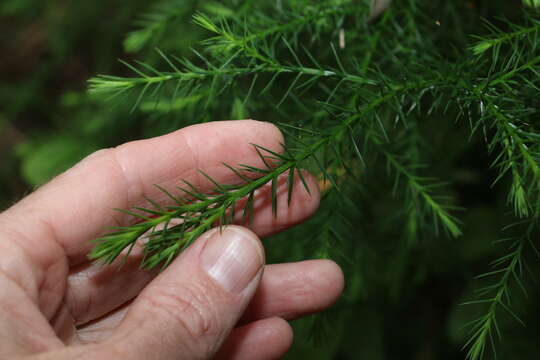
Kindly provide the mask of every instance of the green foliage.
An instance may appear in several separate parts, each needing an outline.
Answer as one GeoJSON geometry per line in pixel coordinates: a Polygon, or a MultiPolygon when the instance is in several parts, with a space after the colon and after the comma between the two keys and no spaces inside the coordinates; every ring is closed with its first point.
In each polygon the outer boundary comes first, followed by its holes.
{"type": "Polygon", "coordinates": [[[524,4],[527,6],[536,7],[540,7],[540,1],[536,0],[524,0],[524,4]]]}
{"type": "Polygon", "coordinates": [[[153,8],[151,12],[143,14],[135,24],[138,28],[128,34],[124,41],[124,49],[128,52],[138,52],[152,42],[157,43],[166,31],[176,20],[189,11],[193,1],[187,0],[170,0],[158,2],[153,8]]]}
{"type": "Polygon", "coordinates": [[[18,152],[21,159],[21,170],[23,178],[30,184],[35,185],[40,185],[49,180],[57,174],[69,168],[69,164],[75,163],[93,151],[98,150],[91,145],[82,143],[76,139],[59,136],[61,137],[47,139],[47,142],[40,144],[23,144],[19,147],[18,152]]]}
{"type": "MultiPolygon", "coordinates": [[[[109,264],[140,240],[146,252],[143,267],[163,267],[208,228],[237,221],[249,224],[256,190],[269,185],[272,204],[277,202],[277,180],[286,179],[290,192],[301,167],[317,175],[324,190],[320,212],[307,223],[271,239],[267,251],[272,262],[320,258],[334,259],[344,268],[348,284],[344,298],[330,312],[296,325],[298,343],[291,352],[291,358],[445,359],[538,358],[536,317],[540,295],[530,283],[540,270],[536,247],[540,206],[540,131],[539,127],[540,19],[537,1],[524,0],[521,6],[502,0],[451,1],[397,0],[378,19],[370,19],[372,1],[346,0],[217,1],[162,0],[154,4],[124,5],[115,21],[122,30],[113,44],[96,44],[103,61],[88,72],[101,74],[90,79],[88,95],[65,90],[50,113],[49,128],[60,128],[65,135],[31,136],[18,146],[23,178],[32,184],[40,183],[96,147],[113,145],[129,139],[157,135],[190,124],[219,119],[252,117],[280,125],[288,142],[280,154],[255,146],[266,166],[259,168],[224,163],[239,177],[238,185],[220,184],[208,177],[212,191],[203,191],[185,183],[177,189],[162,189],[174,203],[169,207],[149,199],[146,207],[124,210],[138,219],[133,226],[115,229],[97,241],[91,257],[109,264]],[[119,65],[112,65],[109,49],[122,43],[127,54],[119,65]],[[315,350],[309,338],[322,347],[315,350]]],[[[27,104],[44,109],[29,100],[33,93],[21,85],[21,99],[0,117],[17,120],[27,104]]],[[[8,1],[1,9],[6,15],[26,11],[34,1],[8,1]]],[[[73,43],[57,35],[58,49],[70,49],[73,43]]],[[[100,2],[87,6],[99,14],[100,2]]],[[[44,85],[36,85],[36,92],[43,92],[44,85]]]]}
{"type": "MultiPolygon", "coordinates": [[[[315,151],[315,147],[309,149],[307,154],[300,154],[296,156],[279,154],[255,145],[255,148],[266,167],[260,168],[244,165],[239,169],[228,167],[243,183],[239,185],[220,184],[202,171],[201,172],[215,188],[208,194],[203,193],[187,182],[179,189],[185,196],[175,196],[165,189],[161,189],[175,204],[165,208],[150,200],[154,208],[136,208],[137,212],[122,210],[141,220],[134,226],[119,228],[99,240],[90,257],[110,264],[127,248],[132,248],[140,237],[144,235],[146,240],[144,245],[145,255],[142,267],[153,268],[159,265],[166,266],[184,249],[205,232],[217,224],[221,226],[241,220],[249,225],[253,216],[253,206],[256,196],[255,191],[267,183],[271,183],[271,195],[274,212],[277,216],[277,189],[278,177],[288,171],[287,180],[289,195],[293,191],[295,180],[294,173],[298,174],[306,190],[310,191],[301,172],[296,170],[297,164],[315,151]],[[245,173],[260,176],[255,180],[250,180],[245,173]],[[271,165],[273,161],[279,161],[275,168],[271,165]],[[181,221],[177,224],[171,225],[174,220],[181,221]],[[241,217],[236,216],[240,211],[241,217]],[[266,157],[262,152],[267,152],[266,157]],[[239,204],[244,200],[245,204],[239,204]]],[[[322,142],[318,142],[317,147],[322,146],[322,142]]]]}

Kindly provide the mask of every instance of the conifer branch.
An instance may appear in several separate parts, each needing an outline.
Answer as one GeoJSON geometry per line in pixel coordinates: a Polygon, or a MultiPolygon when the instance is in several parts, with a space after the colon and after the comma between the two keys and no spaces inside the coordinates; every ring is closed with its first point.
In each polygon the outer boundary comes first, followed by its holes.
{"type": "Polygon", "coordinates": [[[522,77],[522,72],[530,71],[537,74],[537,67],[540,63],[540,56],[536,56],[523,64],[517,64],[513,67],[508,68],[482,82],[480,86],[470,90],[480,105],[480,118],[478,124],[488,128],[495,127],[496,135],[488,143],[488,150],[492,152],[498,149],[502,144],[502,149],[493,162],[493,166],[499,168],[499,175],[495,181],[501,180],[509,171],[512,177],[512,183],[509,193],[509,198],[514,205],[515,213],[521,217],[529,216],[530,210],[529,203],[535,203],[534,198],[540,196],[540,166],[537,155],[536,142],[537,135],[530,129],[530,125],[519,118],[527,114],[523,112],[524,104],[515,101],[504,104],[496,104],[506,97],[502,95],[514,90],[508,87],[514,77],[522,77]],[[505,106],[511,108],[505,110],[505,106]]]}
{"type": "MultiPolygon", "coordinates": [[[[224,225],[232,223],[234,219],[231,214],[238,212],[235,208],[240,201],[248,197],[246,204],[242,211],[248,219],[253,216],[251,206],[255,191],[270,182],[275,183],[280,175],[288,171],[293,171],[304,161],[313,157],[320,149],[331,145],[340,139],[349,139],[344,135],[364,119],[365,115],[399,94],[424,86],[431,86],[431,83],[412,83],[394,87],[392,91],[375,99],[324,134],[319,134],[319,140],[313,142],[300,152],[294,155],[288,151],[282,155],[254,145],[266,165],[268,156],[279,163],[273,168],[257,168],[243,165],[239,170],[226,165],[246,182],[237,186],[226,185],[209,178],[216,186],[209,194],[201,192],[188,183],[188,189],[180,188],[188,197],[177,197],[162,189],[177,204],[171,207],[151,209],[139,208],[129,214],[141,221],[133,226],[119,228],[97,240],[97,243],[89,258],[109,264],[116,260],[124,250],[132,247],[142,235],[146,235],[145,256],[142,267],[153,268],[159,265],[166,266],[184,249],[206,231],[217,224],[224,225]],[[240,171],[247,171],[261,176],[254,180],[249,180],[244,176],[240,176],[240,171]],[[180,225],[168,226],[175,219],[182,221],[180,225]],[[262,156],[261,151],[268,153],[262,156]]],[[[443,215],[445,225],[451,224],[452,219],[436,203],[428,194],[422,195],[439,214],[443,215]]],[[[272,189],[273,208],[276,212],[275,185],[272,189]]],[[[289,178],[289,195],[294,190],[292,186],[293,180],[289,178]]],[[[304,187],[309,192],[306,182],[301,178],[304,187]]],[[[458,233],[456,229],[452,228],[451,233],[458,233]]],[[[301,176],[301,172],[295,172],[301,176]]]]}
{"type": "Polygon", "coordinates": [[[475,305],[479,304],[488,305],[487,312],[479,318],[468,324],[471,328],[470,332],[471,336],[464,346],[464,348],[468,348],[467,355],[467,359],[472,360],[479,360],[485,358],[489,344],[495,352],[495,344],[496,340],[501,338],[501,331],[497,319],[497,314],[501,309],[504,310],[520,323],[524,326],[524,322],[510,309],[510,291],[512,283],[518,284],[521,289],[525,292],[521,279],[522,275],[524,246],[528,240],[527,238],[507,239],[512,242],[509,248],[511,251],[493,262],[492,263],[494,270],[481,275],[477,278],[483,278],[495,276],[499,276],[499,280],[494,284],[481,288],[478,292],[479,296],[487,296],[492,293],[492,296],[478,300],[475,300],[464,303],[463,305],[475,305]]]}
{"type": "Polygon", "coordinates": [[[496,160],[501,168],[500,178],[506,172],[510,169],[513,179],[510,194],[510,198],[514,204],[516,214],[521,217],[528,217],[530,212],[529,202],[540,193],[540,165],[537,160],[537,154],[533,154],[527,144],[529,139],[524,138],[525,133],[521,132],[511,119],[510,119],[492,103],[488,101],[487,109],[494,117],[497,122],[497,127],[500,138],[496,137],[490,144],[491,149],[496,148],[499,139],[504,147],[503,152],[496,160]],[[527,182],[533,188],[527,189],[527,182]],[[505,160],[501,160],[504,156],[505,160]]]}
{"type": "Polygon", "coordinates": [[[124,40],[124,47],[127,52],[135,52],[139,51],[152,41],[156,41],[165,31],[168,26],[177,18],[186,12],[189,7],[188,5],[193,1],[187,0],[165,0],[159,2],[153,6],[150,12],[141,16],[135,23],[140,28],[129,33],[124,40]]]}
{"type": "MultiPolygon", "coordinates": [[[[526,118],[535,111],[529,109],[516,95],[522,91],[521,82],[515,81],[516,77],[536,89],[536,79],[529,80],[526,73],[532,74],[533,78],[538,76],[540,56],[523,56],[519,49],[537,37],[540,29],[540,22],[532,18],[528,18],[534,24],[529,27],[511,26],[515,31],[507,33],[496,30],[497,37],[482,40],[473,47],[474,55],[480,57],[488,50],[492,50],[491,66],[488,74],[477,87],[468,89],[479,106],[479,121],[477,126],[483,126],[485,135],[492,129],[495,135],[488,141],[488,151],[498,153],[492,164],[499,172],[496,182],[509,174],[511,182],[508,198],[513,205],[515,214],[529,224],[523,236],[506,240],[511,242],[510,251],[492,264],[496,269],[479,277],[499,276],[499,282],[479,290],[479,296],[494,295],[488,298],[467,302],[466,304],[487,304],[486,313],[471,323],[471,336],[463,348],[468,348],[467,355],[468,359],[475,360],[485,358],[489,346],[496,352],[496,340],[501,338],[502,334],[497,321],[497,315],[501,308],[523,325],[523,322],[510,307],[511,284],[517,284],[525,292],[521,281],[524,251],[537,224],[540,184],[540,164],[538,160],[538,135],[526,118]],[[511,46],[507,54],[503,53],[501,46],[507,44],[511,46]]],[[[482,64],[481,60],[474,64],[482,64]]]]}
{"type": "MultiPolygon", "coordinates": [[[[171,103],[175,100],[175,96],[182,88],[191,97],[197,89],[193,83],[204,81],[227,80],[228,82],[237,77],[268,73],[274,75],[273,79],[281,74],[292,74],[296,75],[295,81],[291,84],[289,91],[294,87],[300,76],[307,76],[315,79],[322,78],[337,78],[340,82],[349,82],[359,85],[374,85],[374,81],[364,77],[343,72],[318,68],[312,68],[301,66],[292,66],[284,65],[261,56],[263,64],[253,64],[247,67],[238,67],[231,65],[232,60],[238,55],[234,55],[227,62],[219,66],[207,62],[207,68],[200,67],[187,60],[175,59],[183,69],[179,68],[173,61],[160,52],[168,64],[172,67],[173,71],[160,71],[144,63],[140,63],[140,68],[124,63],[139,77],[122,77],[102,75],[89,79],[89,93],[99,95],[109,95],[110,100],[131,90],[140,89],[138,97],[133,107],[134,111],[140,104],[142,99],[148,94],[154,95],[163,90],[165,84],[175,82],[176,86],[171,103]]],[[[283,98],[287,97],[288,91],[283,98]]]]}
{"type": "MultiPolygon", "coordinates": [[[[438,232],[439,224],[443,225],[443,229],[455,237],[462,235],[457,219],[450,214],[448,210],[456,210],[456,208],[441,203],[442,198],[436,198],[433,194],[433,190],[445,184],[435,183],[429,178],[419,176],[413,173],[418,166],[416,165],[410,166],[406,166],[401,163],[399,157],[386,150],[380,149],[381,152],[385,157],[389,165],[394,168],[397,174],[395,185],[396,187],[400,177],[404,177],[408,187],[408,193],[414,205],[421,200],[433,216],[436,233],[438,232]]],[[[422,211],[412,212],[421,219],[422,217],[422,211]]]]}
{"type": "Polygon", "coordinates": [[[217,37],[209,39],[205,42],[209,49],[216,48],[220,51],[228,52],[237,50],[240,50],[248,57],[259,61],[262,66],[282,72],[288,72],[311,76],[326,77],[336,77],[343,81],[348,81],[359,84],[369,84],[374,85],[374,82],[359,76],[348,73],[342,68],[342,71],[324,69],[320,67],[314,68],[304,66],[286,40],[283,40],[285,44],[297,62],[298,66],[283,65],[263,53],[252,45],[253,35],[241,38],[235,35],[226,24],[219,25],[213,22],[207,17],[199,13],[194,16],[194,22],[200,26],[218,35],[217,37]]]}
{"type": "Polygon", "coordinates": [[[514,24],[509,24],[513,27],[514,31],[510,32],[500,30],[493,27],[492,28],[495,36],[488,38],[481,38],[472,48],[474,55],[480,55],[488,50],[499,47],[504,44],[508,43],[514,40],[519,40],[519,38],[536,33],[540,32],[540,24],[537,20],[531,19],[533,23],[532,25],[527,27],[521,26],[514,24]]]}
{"type": "MultiPolygon", "coordinates": [[[[179,188],[188,196],[180,197],[174,196],[166,190],[162,189],[177,205],[164,208],[156,207],[155,209],[137,208],[138,212],[128,211],[128,213],[141,221],[133,226],[119,228],[97,240],[97,244],[90,255],[91,259],[98,260],[108,264],[112,263],[124,250],[132,247],[140,237],[146,234],[145,257],[142,266],[148,268],[153,268],[159,265],[166,267],[178,254],[212,226],[229,224],[233,222],[237,204],[242,200],[248,198],[242,210],[244,219],[252,218],[254,195],[255,191],[268,183],[272,183],[272,200],[274,216],[277,210],[276,193],[277,189],[275,185],[279,176],[296,168],[300,162],[311,156],[321,147],[328,143],[332,137],[325,137],[311,145],[307,150],[296,156],[279,154],[254,145],[267,168],[260,168],[244,165],[238,170],[226,165],[245,182],[237,186],[233,186],[222,184],[205,175],[216,187],[209,194],[201,192],[190,184],[186,182],[187,188],[179,188]],[[262,175],[254,180],[250,180],[240,173],[242,171],[262,175]],[[280,161],[276,168],[271,168],[266,157],[280,161]],[[168,227],[174,219],[180,220],[181,224],[168,227]],[[268,153],[263,156],[262,151],[268,153]]],[[[294,179],[289,178],[289,194],[293,191],[294,179]]],[[[299,170],[298,172],[306,191],[310,191],[299,170]]]]}
{"type": "MultiPolygon", "coordinates": [[[[259,42],[268,40],[268,38],[274,35],[281,38],[291,32],[296,36],[307,27],[333,17],[338,17],[342,18],[347,16],[362,15],[367,19],[369,15],[369,6],[360,4],[355,1],[346,1],[342,2],[328,1],[320,1],[308,7],[302,7],[300,11],[298,9],[278,10],[276,15],[278,19],[273,18],[271,22],[268,20],[267,16],[257,13],[237,25],[245,33],[249,33],[242,39],[246,44],[259,42]],[[250,25],[255,28],[254,30],[248,29],[245,23],[248,20],[250,25]]],[[[205,23],[208,21],[214,25],[206,29],[215,32],[218,30],[215,23],[207,17],[199,13],[194,16],[194,22],[206,28],[205,23]],[[207,18],[203,20],[199,17],[207,18]]],[[[226,28],[228,33],[232,35],[232,26],[221,20],[221,27],[226,28]]],[[[234,18],[229,20],[234,22],[234,18]]],[[[336,29],[329,27],[334,31],[336,29]]]]}

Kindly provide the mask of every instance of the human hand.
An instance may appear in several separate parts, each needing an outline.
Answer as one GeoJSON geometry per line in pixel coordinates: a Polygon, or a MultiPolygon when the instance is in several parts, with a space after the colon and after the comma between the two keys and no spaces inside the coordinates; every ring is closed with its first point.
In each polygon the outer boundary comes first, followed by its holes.
{"type": "MultiPolygon", "coordinates": [[[[222,232],[211,230],[200,238],[161,273],[138,270],[141,251],[132,253],[121,268],[115,265],[104,267],[89,262],[86,257],[92,246],[90,240],[99,237],[106,227],[127,225],[132,219],[111,209],[145,205],[145,196],[166,204],[166,197],[155,188],[154,183],[170,189],[183,178],[198,186],[208,186],[196,169],[201,169],[222,183],[233,182],[235,176],[220,163],[263,166],[250,142],[279,152],[283,141],[281,133],[271,124],[247,120],[195,125],[161,137],[128,143],[113,149],[99,151],[28,196],[0,215],[0,358],[27,357],[34,359],[206,359],[214,357],[228,359],[272,359],[281,357],[291,345],[292,331],[286,320],[324,309],[336,300],[343,288],[343,276],[336,263],[322,260],[264,266],[264,250],[258,238],[286,228],[310,216],[318,207],[319,197],[316,181],[306,174],[311,197],[301,185],[295,187],[290,207],[286,195],[279,196],[277,217],[273,216],[271,202],[262,190],[253,221],[253,232],[239,226],[229,226],[222,232]]],[[[284,184],[277,193],[286,194],[288,185],[284,184]]]]}

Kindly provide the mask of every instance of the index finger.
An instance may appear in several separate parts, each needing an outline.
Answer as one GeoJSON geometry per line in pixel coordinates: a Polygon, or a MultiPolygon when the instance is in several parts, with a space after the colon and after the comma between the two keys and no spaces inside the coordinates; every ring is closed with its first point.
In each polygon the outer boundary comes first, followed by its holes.
{"type": "Polygon", "coordinates": [[[48,254],[57,252],[60,246],[71,264],[85,258],[92,245],[89,240],[100,236],[107,227],[126,225],[128,217],[113,210],[115,208],[128,208],[143,204],[145,196],[161,203],[165,201],[165,195],[153,185],[158,184],[169,190],[184,179],[198,186],[208,186],[208,180],[199,174],[200,169],[222,183],[237,181],[237,176],[224,166],[223,162],[233,166],[242,163],[260,167],[265,166],[251,144],[258,144],[277,152],[281,151],[283,136],[273,124],[250,120],[207,123],[191,126],[161,137],[131,142],[112,149],[101,150],[85,159],[73,168],[50,182],[2,214],[0,221],[10,228],[16,229],[16,240],[31,257],[47,263],[48,254]]]}

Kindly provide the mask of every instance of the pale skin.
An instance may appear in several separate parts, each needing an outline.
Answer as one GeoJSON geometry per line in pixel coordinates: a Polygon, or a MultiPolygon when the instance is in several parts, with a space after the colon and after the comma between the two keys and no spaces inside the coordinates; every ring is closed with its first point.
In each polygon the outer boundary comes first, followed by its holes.
{"type": "Polygon", "coordinates": [[[274,125],[251,120],[210,123],[192,126],[161,137],[133,142],[95,153],[0,214],[0,358],[63,359],[273,359],[282,357],[291,346],[293,333],[287,321],[325,309],[336,301],[343,289],[343,274],[336,264],[326,259],[264,266],[264,249],[259,239],[303,221],[315,212],[319,204],[319,193],[316,180],[306,173],[311,195],[301,186],[295,186],[292,202],[288,207],[285,184],[279,188],[278,215],[274,219],[266,188],[259,193],[252,231],[235,224],[222,232],[211,230],[200,238],[162,273],[138,270],[139,252],[132,254],[123,267],[93,265],[86,257],[92,246],[91,240],[101,235],[107,227],[129,224],[133,219],[112,209],[147,205],[144,196],[165,204],[168,200],[153,184],[172,189],[183,179],[203,188],[210,188],[210,183],[196,171],[201,169],[222,183],[236,182],[237,178],[221,163],[263,166],[250,142],[281,152],[282,135],[274,125]],[[229,243],[239,245],[228,249],[242,265],[238,274],[230,268],[216,265],[222,253],[214,248],[229,243]]]}

